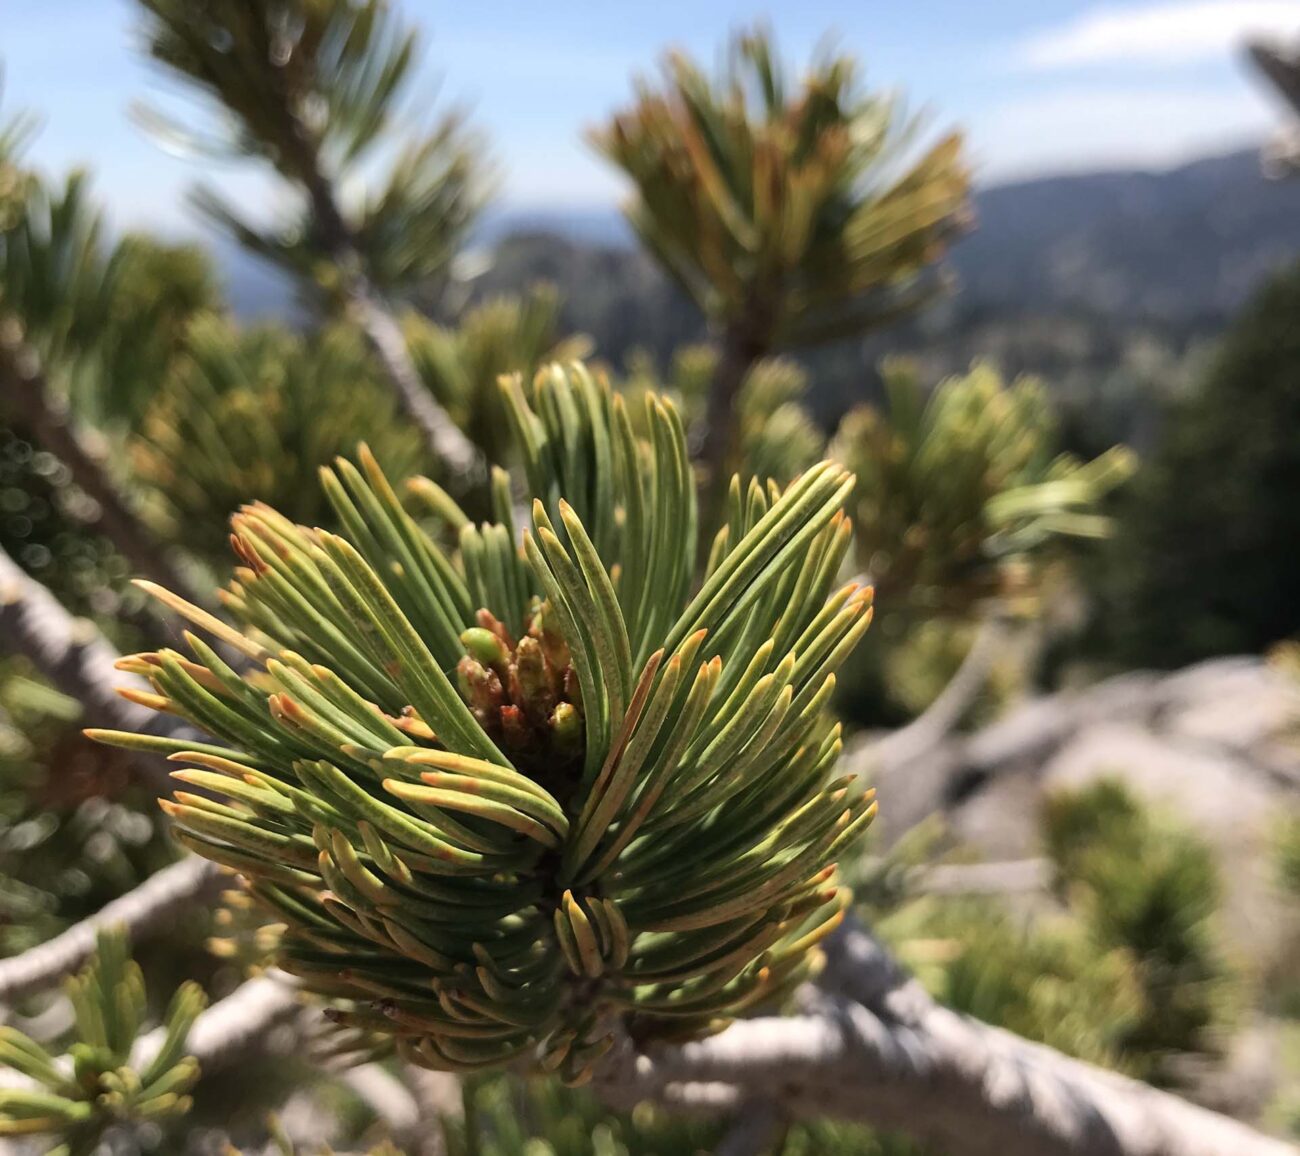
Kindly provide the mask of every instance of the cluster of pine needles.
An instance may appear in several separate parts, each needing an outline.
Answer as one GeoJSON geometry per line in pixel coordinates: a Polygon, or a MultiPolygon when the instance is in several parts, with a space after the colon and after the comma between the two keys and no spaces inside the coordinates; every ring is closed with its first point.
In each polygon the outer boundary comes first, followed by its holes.
{"type": "Polygon", "coordinates": [[[321,474],[342,534],[299,526],[264,505],[246,506],[233,520],[232,544],[241,562],[221,599],[236,628],[158,587],[152,592],[213,640],[186,632],[189,655],[165,648],[122,661],[152,687],[124,692],[135,701],[184,718],[213,737],[211,744],[99,731],[106,742],[169,753],[186,787],[164,803],[185,846],[241,873],[253,898],[284,925],[276,961],[331,1004],[331,1016],[367,1048],[380,1043],[427,1067],[471,1072],[527,1060],[582,1083],[618,1037],[687,1039],[713,1032],[757,1004],[778,1000],[817,967],[816,943],[837,925],[849,900],[834,863],[874,816],[874,798],[851,777],[832,778],[842,739],[828,709],[838,667],[871,622],[871,589],[836,583],[851,537],[843,508],[854,478],[825,461],[787,485],[733,482],[726,521],[713,539],[701,586],[693,591],[698,517],[683,424],[673,405],[651,395],[638,437],[623,400],[576,362],[507,383],[507,408],[532,498],[532,527],[518,533],[510,478],[493,474],[494,521],[477,526],[431,481],[411,488],[435,513],[432,524],[415,519],[367,450],[321,474]]]}

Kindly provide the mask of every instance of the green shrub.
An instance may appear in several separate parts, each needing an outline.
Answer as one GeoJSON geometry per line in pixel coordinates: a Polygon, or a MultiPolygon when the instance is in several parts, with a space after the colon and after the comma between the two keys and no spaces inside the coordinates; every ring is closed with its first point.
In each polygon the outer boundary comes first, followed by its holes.
{"type": "Polygon", "coordinates": [[[1120,1040],[1124,1055],[1137,1070],[1154,1079],[1169,1078],[1167,1060],[1183,1052],[1214,1052],[1232,996],[1229,974],[1218,943],[1214,921],[1221,899],[1221,882],[1211,849],[1193,834],[1151,816],[1117,780],[1105,780],[1076,792],[1063,792],[1047,800],[1044,823],[1046,849],[1055,866],[1059,891],[1080,915],[1099,948],[1124,952],[1129,957],[1142,997],[1140,1014],[1120,1040]]]}

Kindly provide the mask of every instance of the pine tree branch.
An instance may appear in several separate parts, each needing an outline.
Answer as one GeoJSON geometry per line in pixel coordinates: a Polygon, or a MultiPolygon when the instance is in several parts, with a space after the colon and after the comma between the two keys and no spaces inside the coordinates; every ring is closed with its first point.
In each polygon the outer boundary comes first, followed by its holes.
{"type": "Polygon", "coordinates": [[[1255,41],[1247,44],[1247,54],[1257,69],[1270,83],[1274,91],[1286,103],[1292,122],[1266,143],[1262,155],[1263,168],[1266,176],[1277,178],[1293,175],[1300,167],[1300,132],[1295,119],[1300,115],[1300,58],[1294,44],[1266,41],[1255,41]]]}
{"type": "Polygon", "coordinates": [[[728,325],[720,335],[718,363],[709,385],[700,458],[706,469],[703,516],[701,520],[701,531],[707,538],[716,528],[722,513],[736,449],[738,425],[737,404],[746,378],[756,363],[767,351],[768,343],[749,337],[738,325],[728,325]]]}
{"type": "MultiPolygon", "coordinates": [[[[627,1045],[598,1076],[598,1088],[609,1101],[625,1108],[651,1097],[683,1111],[730,1110],[757,1098],[794,1117],[830,1116],[902,1132],[971,1156],[1293,1156],[1297,1149],[1235,1121],[1128,1078],[1095,1067],[936,1005],[865,930],[851,926],[833,944],[824,983],[826,990],[803,1014],[739,1021],[719,1035],[700,1042],[637,1053],[627,1045]]],[[[198,1017],[187,1048],[210,1074],[263,1046],[272,1028],[295,1024],[308,1033],[314,1014],[300,1003],[291,981],[277,972],[247,983],[198,1017]]],[[[145,1064],[163,1041],[160,1028],[138,1041],[132,1063],[145,1064]]]]}
{"type": "MultiPolygon", "coordinates": [[[[114,687],[133,683],[147,690],[144,683],[115,670],[119,655],[90,621],[72,616],[46,588],[26,574],[7,554],[0,550],[0,650],[26,656],[57,689],[83,704],[82,722],[87,726],[198,740],[197,732],[176,718],[153,711],[119,697],[114,687]]],[[[143,781],[159,794],[169,793],[172,785],[166,760],[140,752],[132,752],[132,763],[143,781]]]]}
{"type": "MultiPolygon", "coordinates": [[[[361,153],[385,135],[397,93],[408,75],[414,40],[384,6],[300,5],[294,24],[264,5],[192,6],[172,0],[143,0],[145,39],[152,57],[220,105],[228,123],[215,134],[229,149],[265,160],[305,196],[308,220],[290,243],[297,272],[322,257],[333,265],[347,309],[373,349],[401,407],[457,482],[470,483],[487,476],[482,456],[421,381],[392,308],[381,290],[382,271],[374,267],[362,230],[343,213],[337,186],[355,167],[361,153]],[[325,108],[339,118],[332,125],[319,123],[318,110],[325,108]],[[223,49],[214,48],[218,36],[231,42],[223,49]]],[[[428,177],[435,184],[467,180],[454,157],[458,149],[453,117],[425,143],[435,160],[441,152],[454,160],[428,177]]],[[[257,242],[258,229],[235,229],[249,246],[267,256],[267,246],[257,242]]],[[[463,225],[454,208],[443,205],[452,239],[463,225]]],[[[391,175],[399,186],[404,162],[399,158],[391,175]]],[[[440,202],[435,198],[423,207],[436,216],[440,202]]],[[[286,247],[282,236],[268,246],[273,250],[286,247]]],[[[422,187],[414,194],[428,199],[432,188],[422,187]]]]}
{"type": "Polygon", "coordinates": [[[1006,625],[995,616],[983,621],[972,645],[953,676],[936,699],[914,720],[870,745],[861,756],[873,762],[881,774],[887,774],[925,757],[953,732],[985,686],[994,663],[1004,647],[1007,637],[1006,625]]]}
{"type": "Polygon", "coordinates": [[[168,559],[165,549],[135,514],[98,457],[86,445],[73,428],[67,415],[55,407],[36,353],[0,324],[0,397],[13,420],[44,449],[60,460],[69,470],[76,485],[96,503],[100,513],[94,524],[126,559],[134,573],[146,577],[202,605],[208,601],[168,559]]]}
{"type": "Polygon", "coordinates": [[[367,275],[354,232],[341,211],[334,183],[326,174],[309,135],[286,108],[289,135],[299,156],[296,167],[311,205],[317,234],[338,272],[350,314],[367,339],[393,388],[400,407],[421,433],[429,449],[465,487],[487,476],[481,454],[437,401],[421,379],[394,313],[367,275]]]}
{"type": "Polygon", "coordinates": [[[431,451],[464,488],[486,475],[486,467],[480,454],[421,380],[410,356],[406,340],[393,313],[366,277],[357,273],[345,279],[351,314],[372,347],[387,376],[393,383],[400,406],[421,432],[431,451]]]}
{"type": "Polygon", "coordinates": [[[934,1002],[866,930],[850,925],[835,938],[823,982],[824,992],[803,1015],[738,1021],[718,1036],[674,1048],[657,1048],[641,1055],[625,1048],[599,1077],[601,1092],[622,1107],[651,1096],[684,1107],[730,1106],[758,1097],[799,1117],[830,1116],[899,1131],[967,1156],[1246,1156],[1296,1156],[1292,1146],[1174,1096],[963,1016],[934,1002]]]}
{"type": "MultiPolygon", "coordinates": [[[[300,1001],[295,981],[284,973],[272,972],[245,982],[231,994],[211,1006],[198,1016],[189,1034],[185,1052],[198,1060],[205,1075],[230,1067],[251,1053],[266,1048],[266,1036],[276,1027],[300,1023],[305,1027],[314,1014],[300,1001]]],[[[165,1039],[165,1027],[160,1026],[138,1039],[132,1051],[132,1066],[140,1070],[157,1054],[165,1039]]]]}
{"type": "Polygon", "coordinates": [[[770,1097],[801,1117],[829,1116],[898,1131],[966,1156],[1284,1156],[1296,1156],[1293,1146],[1153,1088],[1100,1070],[939,1008],[923,1025],[905,1028],[883,1023],[859,1005],[837,999],[820,1014],[741,1021],[712,1039],[643,1057],[623,1089],[625,1103],[666,1093],[668,1102],[691,1106],[728,1101],[726,1090],[743,1087],[748,1094],[770,1097]]]}
{"type": "Polygon", "coordinates": [[[181,910],[203,901],[219,889],[223,877],[215,864],[197,856],[189,856],[159,871],[131,891],[108,903],[104,908],[50,940],[16,956],[0,961],[0,1003],[12,1003],[23,996],[52,985],[78,969],[95,951],[98,932],[114,926],[124,926],[134,943],[170,923],[181,910]]]}
{"type": "Polygon", "coordinates": [[[920,868],[912,873],[912,884],[921,893],[937,895],[1039,893],[1048,887],[1052,878],[1052,864],[1042,857],[1017,860],[967,863],[942,863],[920,868]]]}

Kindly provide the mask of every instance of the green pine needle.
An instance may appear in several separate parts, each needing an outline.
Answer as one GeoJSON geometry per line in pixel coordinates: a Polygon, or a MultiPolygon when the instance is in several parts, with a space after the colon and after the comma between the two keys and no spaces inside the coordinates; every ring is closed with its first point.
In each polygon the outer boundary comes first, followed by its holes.
{"type": "MultiPolygon", "coordinates": [[[[873,796],[850,778],[832,781],[840,730],[825,710],[837,667],[871,621],[871,591],[832,587],[849,542],[843,506],[854,481],[840,466],[823,462],[781,487],[737,484],[703,584],[695,593],[696,494],[681,419],[671,403],[649,396],[639,439],[620,398],[578,363],[544,366],[530,386],[513,378],[504,394],[535,503],[523,541],[503,524],[474,525],[427,482],[414,485],[459,536],[460,550],[450,554],[406,511],[367,449],[322,475],[342,535],[296,525],[262,504],[247,506],[231,520],[240,565],[222,600],[243,626],[238,634],[163,591],[166,604],[253,659],[241,674],[192,636],[192,657],[167,649],[124,660],[154,686],[137,700],[184,717],[217,740],[202,750],[170,750],[181,779],[227,796],[224,803],[181,791],[165,804],[187,846],[244,874],[257,901],[286,926],[277,962],[334,1003],[333,1017],[428,1067],[474,1072],[528,1057],[573,1083],[586,1081],[621,1023],[638,1037],[695,1037],[788,990],[817,967],[816,943],[836,925],[848,899],[833,862],[875,814],[873,796]]],[[[96,732],[103,741],[139,746],[136,736],[96,732]]]]}

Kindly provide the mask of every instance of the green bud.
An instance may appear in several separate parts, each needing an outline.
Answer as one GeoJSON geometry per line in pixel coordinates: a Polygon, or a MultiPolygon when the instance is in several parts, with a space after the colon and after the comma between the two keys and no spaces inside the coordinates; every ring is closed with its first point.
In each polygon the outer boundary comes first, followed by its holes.
{"type": "Polygon", "coordinates": [[[495,668],[503,668],[509,657],[506,646],[498,636],[489,630],[482,627],[473,627],[464,631],[460,636],[460,640],[470,655],[484,666],[495,668]]]}
{"type": "Polygon", "coordinates": [[[580,711],[573,703],[561,702],[555,708],[550,718],[551,729],[557,748],[568,753],[576,753],[582,749],[583,739],[583,724],[580,711]]]}

